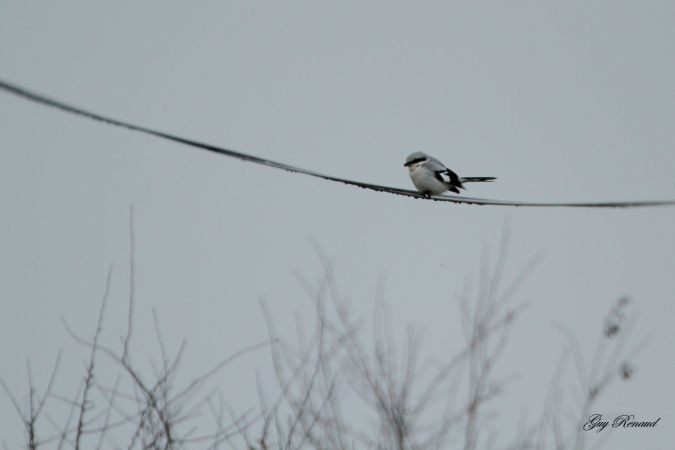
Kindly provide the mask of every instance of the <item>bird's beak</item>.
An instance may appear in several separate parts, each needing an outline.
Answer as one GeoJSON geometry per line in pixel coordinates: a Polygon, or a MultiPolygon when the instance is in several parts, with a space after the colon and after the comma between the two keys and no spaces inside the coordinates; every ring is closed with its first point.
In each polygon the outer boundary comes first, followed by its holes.
{"type": "Polygon", "coordinates": [[[406,167],[410,165],[412,163],[408,162],[407,162],[402,166],[406,167]]]}

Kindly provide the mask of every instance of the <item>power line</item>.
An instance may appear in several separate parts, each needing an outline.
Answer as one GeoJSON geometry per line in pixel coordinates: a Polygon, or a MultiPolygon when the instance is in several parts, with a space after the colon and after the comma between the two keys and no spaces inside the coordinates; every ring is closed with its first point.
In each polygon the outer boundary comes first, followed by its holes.
{"type": "Polygon", "coordinates": [[[542,202],[508,201],[456,196],[447,196],[441,195],[428,197],[420,192],[392,187],[379,185],[332,176],[240,152],[155,130],[112,118],[70,105],[11,83],[0,80],[0,89],[33,102],[112,125],[147,134],[222,155],[291,172],[298,173],[371,190],[416,198],[461,204],[505,206],[528,207],[573,207],[600,208],[668,206],[675,206],[675,200],[635,201],[603,202],[542,202]]]}

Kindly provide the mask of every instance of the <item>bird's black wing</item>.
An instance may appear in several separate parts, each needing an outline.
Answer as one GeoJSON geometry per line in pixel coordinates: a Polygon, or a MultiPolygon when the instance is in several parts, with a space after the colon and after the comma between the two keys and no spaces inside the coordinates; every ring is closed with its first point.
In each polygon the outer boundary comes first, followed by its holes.
{"type": "Polygon", "coordinates": [[[435,171],[435,176],[438,180],[455,187],[463,188],[461,181],[457,174],[451,170],[446,168],[447,169],[435,171]]]}

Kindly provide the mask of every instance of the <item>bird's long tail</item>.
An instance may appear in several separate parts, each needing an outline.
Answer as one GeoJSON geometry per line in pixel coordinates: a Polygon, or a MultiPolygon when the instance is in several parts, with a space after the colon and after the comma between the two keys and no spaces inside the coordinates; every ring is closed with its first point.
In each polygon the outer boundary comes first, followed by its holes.
{"type": "Polygon", "coordinates": [[[496,180],[498,178],[494,177],[462,177],[461,180],[462,183],[469,182],[491,182],[496,180]]]}

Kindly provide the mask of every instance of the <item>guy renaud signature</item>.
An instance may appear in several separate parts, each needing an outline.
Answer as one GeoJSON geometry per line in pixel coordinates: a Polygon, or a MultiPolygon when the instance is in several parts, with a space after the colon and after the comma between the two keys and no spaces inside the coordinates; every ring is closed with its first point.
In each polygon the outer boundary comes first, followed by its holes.
{"type": "MultiPolygon", "coordinates": [[[[660,417],[652,421],[645,421],[635,420],[635,416],[631,414],[623,414],[615,417],[611,424],[611,428],[652,428],[656,426],[660,420],[660,417]]],[[[597,432],[601,432],[609,425],[610,421],[603,421],[602,414],[594,414],[589,417],[589,419],[583,426],[583,430],[589,431],[590,430],[594,430],[597,432]]]]}

